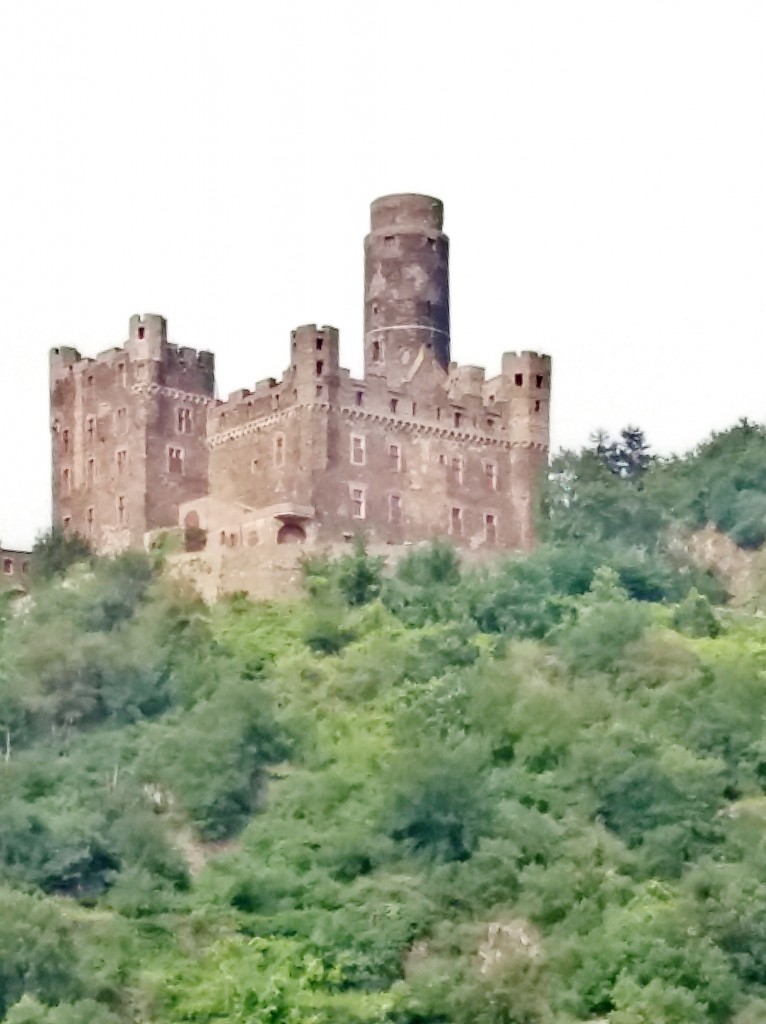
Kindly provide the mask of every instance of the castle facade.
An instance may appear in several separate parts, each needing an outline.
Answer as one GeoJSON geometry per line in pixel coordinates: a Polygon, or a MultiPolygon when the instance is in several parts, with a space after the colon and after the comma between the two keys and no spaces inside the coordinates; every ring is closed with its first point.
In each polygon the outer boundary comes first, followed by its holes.
{"type": "Polygon", "coordinates": [[[534,352],[504,353],[499,374],[488,379],[482,368],[451,363],[449,300],[449,241],[443,230],[443,206],[431,197],[407,194],[382,197],[371,206],[371,229],[365,240],[364,376],[356,380],[339,363],[339,332],[333,327],[302,326],[290,333],[289,366],[280,380],[266,379],[219,402],[215,396],[214,355],[169,344],[165,319],[155,315],[131,317],[127,343],[89,360],[72,348],[52,349],[50,362],[54,522],[89,539],[99,552],[143,545],[153,530],[183,527],[189,548],[207,553],[250,549],[266,560],[285,545],[331,546],[362,532],[371,544],[402,545],[444,536],[469,549],[528,549],[533,543],[533,491],[548,459],[551,360],[534,352]]]}

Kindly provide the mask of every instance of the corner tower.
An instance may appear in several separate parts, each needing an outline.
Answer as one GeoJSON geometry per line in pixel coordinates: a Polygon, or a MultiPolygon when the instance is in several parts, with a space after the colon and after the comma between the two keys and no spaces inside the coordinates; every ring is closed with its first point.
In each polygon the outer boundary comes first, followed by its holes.
{"type": "Polygon", "coordinates": [[[371,229],[365,240],[365,302],[364,335],[365,374],[385,377],[390,387],[397,388],[410,376],[415,360],[428,356],[447,373],[450,359],[449,277],[449,240],[443,232],[443,203],[432,197],[415,194],[397,194],[378,198],[371,205],[371,229]]]}

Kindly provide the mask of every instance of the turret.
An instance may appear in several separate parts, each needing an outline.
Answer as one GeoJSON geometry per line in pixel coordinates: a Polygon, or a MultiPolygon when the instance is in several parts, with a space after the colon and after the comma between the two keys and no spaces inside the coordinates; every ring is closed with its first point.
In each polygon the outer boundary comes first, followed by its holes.
{"type": "Polygon", "coordinates": [[[520,353],[505,353],[502,358],[503,395],[510,402],[509,423],[511,441],[521,445],[538,447],[547,450],[549,446],[549,417],[551,374],[551,358],[528,350],[520,353]]]}
{"type": "Polygon", "coordinates": [[[132,315],[129,322],[129,337],[125,347],[132,359],[137,360],[160,360],[162,347],[167,343],[167,322],[164,317],[156,314],[132,315]]]}
{"type": "Polygon", "coordinates": [[[423,352],[447,373],[450,360],[449,279],[449,240],[443,232],[443,204],[437,199],[415,193],[381,197],[371,204],[371,230],[365,240],[365,374],[385,376],[390,387],[399,387],[408,377],[415,359],[423,352]]]}
{"type": "Polygon", "coordinates": [[[291,332],[291,367],[297,397],[299,402],[327,401],[329,397],[328,389],[337,383],[339,366],[339,331],[335,328],[327,326],[319,328],[314,324],[300,326],[291,332]]]}

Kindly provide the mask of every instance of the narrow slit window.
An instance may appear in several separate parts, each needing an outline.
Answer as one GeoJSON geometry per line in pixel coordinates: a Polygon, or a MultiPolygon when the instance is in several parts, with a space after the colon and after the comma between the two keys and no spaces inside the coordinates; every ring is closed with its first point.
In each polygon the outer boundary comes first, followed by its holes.
{"type": "Polygon", "coordinates": [[[402,457],[400,444],[390,443],[388,448],[390,468],[397,473],[401,471],[402,463],[402,457]]]}
{"type": "Polygon", "coordinates": [[[461,426],[462,420],[462,416],[460,412],[455,412],[453,421],[455,427],[461,426]]]}
{"type": "Polygon", "coordinates": [[[391,413],[396,413],[398,408],[398,399],[392,397],[389,404],[391,413]]]}
{"type": "Polygon", "coordinates": [[[187,434],[191,433],[193,423],[191,410],[187,408],[179,408],[177,411],[177,432],[187,434]]]}
{"type": "Polygon", "coordinates": [[[284,435],[280,434],[274,438],[274,464],[279,467],[283,466],[285,462],[285,440],[284,435]]]}
{"type": "Polygon", "coordinates": [[[536,387],[540,390],[543,386],[543,381],[544,379],[542,374],[538,374],[537,376],[536,374],[536,387]]]}
{"type": "Polygon", "coordinates": [[[316,376],[322,376],[324,364],[322,360],[316,360],[316,376]]]}
{"type": "Polygon", "coordinates": [[[365,437],[360,435],[352,435],[351,442],[351,463],[358,465],[362,465],[365,463],[366,451],[365,437]]]}
{"type": "Polygon", "coordinates": [[[70,446],[70,433],[68,429],[64,429],[61,436],[62,438],[62,446],[64,453],[68,453],[70,446]]]}
{"type": "Polygon", "coordinates": [[[516,373],[514,376],[515,385],[519,387],[523,385],[523,375],[520,373],[516,373]]]}
{"type": "Polygon", "coordinates": [[[400,524],[402,519],[402,506],[401,497],[397,494],[391,494],[389,497],[389,521],[393,524],[400,524]]]}
{"type": "Polygon", "coordinates": [[[86,431],[88,443],[91,444],[94,442],[95,436],[95,417],[89,416],[86,421],[86,431]]]}
{"type": "Polygon", "coordinates": [[[363,391],[357,391],[355,395],[355,404],[359,407],[363,405],[364,395],[363,391]]]}
{"type": "Polygon", "coordinates": [[[86,469],[86,476],[87,484],[90,488],[95,484],[96,471],[95,460],[91,458],[87,460],[86,469]]]}
{"type": "Polygon", "coordinates": [[[492,490],[497,490],[497,479],[498,481],[497,465],[493,462],[487,462],[485,465],[485,476],[488,488],[492,490]]]}
{"type": "Polygon", "coordinates": [[[485,513],[484,521],[485,529],[485,539],[488,544],[495,544],[497,540],[497,521],[494,513],[485,513]]]}
{"type": "Polygon", "coordinates": [[[71,495],[71,472],[69,468],[65,468],[62,473],[62,488],[64,495],[68,496],[71,495]]]}
{"type": "Polygon", "coordinates": [[[126,525],[127,519],[127,513],[125,500],[125,496],[117,496],[116,505],[118,525],[122,526],[126,525]]]}
{"type": "Polygon", "coordinates": [[[117,474],[119,476],[123,475],[127,466],[127,450],[118,450],[115,454],[115,458],[117,474]]]}
{"type": "Polygon", "coordinates": [[[461,507],[453,507],[451,510],[450,528],[452,533],[458,535],[462,534],[463,528],[463,515],[461,507]]]}
{"type": "Polygon", "coordinates": [[[143,340],[145,335],[145,329],[142,325],[138,327],[137,335],[139,340],[143,340]]]}
{"type": "Polygon", "coordinates": [[[359,487],[351,487],[351,495],[352,517],[358,519],[365,519],[366,515],[365,498],[365,493],[363,488],[359,487]]]}
{"type": "Polygon", "coordinates": [[[383,355],[382,342],[375,340],[372,344],[372,362],[375,364],[379,364],[383,362],[383,355]]]}

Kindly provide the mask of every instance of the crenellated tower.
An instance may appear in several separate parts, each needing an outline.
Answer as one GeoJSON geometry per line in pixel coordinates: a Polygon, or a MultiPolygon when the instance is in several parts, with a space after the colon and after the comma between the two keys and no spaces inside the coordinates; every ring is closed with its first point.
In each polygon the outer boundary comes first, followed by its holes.
{"type": "Polygon", "coordinates": [[[371,229],[365,240],[365,286],[364,355],[365,375],[383,376],[390,387],[397,388],[408,379],[414,360],[428,358],[447,372],[450,361],[449,276],[449,241],[443,230],[443,204],[438,199],[418,194],[398,194],[378,198],[371,204],[371,229]]]}
{"type": "Polygon", "coordinates": [[[132,316],[125,345],[86,359],[74,348],[52,349],[50,357],[53,522],[88,538],[97,550],[106,551],[141,545],[147,530],[176,525],[179,503],[208,489],[207,407],[214,399],[214,359],[211,353],[176,347],[167,341],[167,323],[160,315],[132,316]]]}

